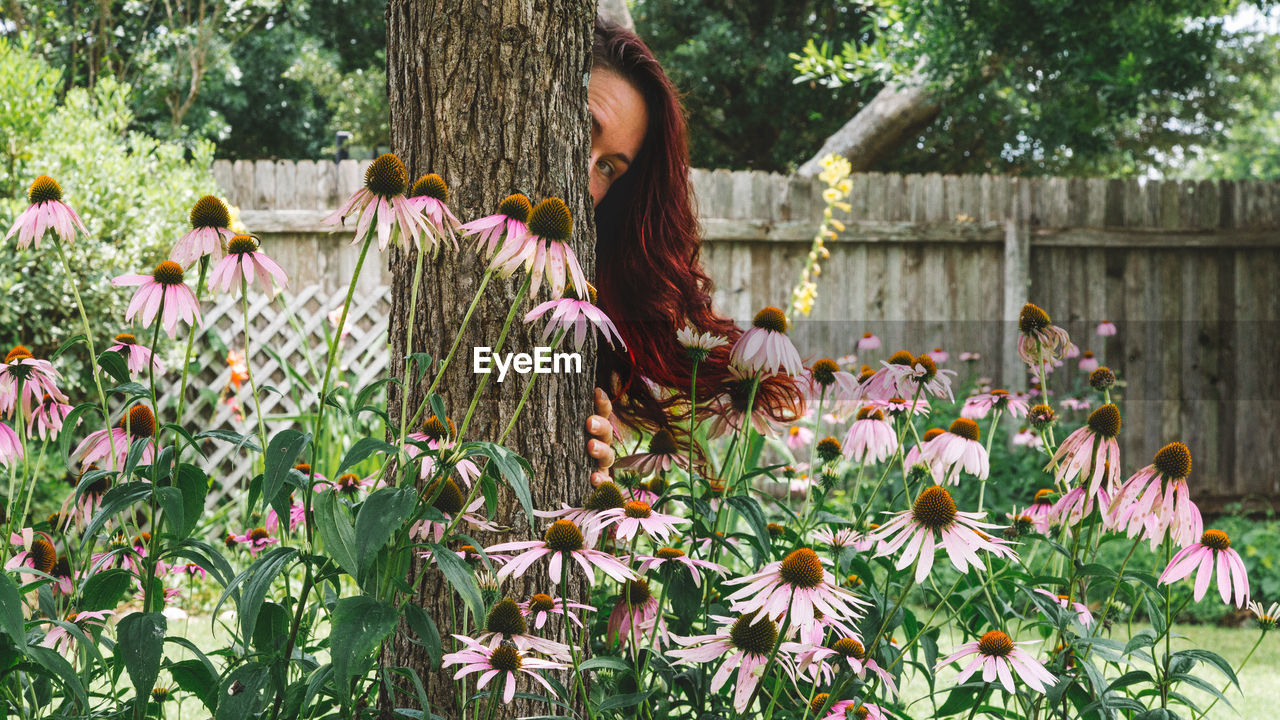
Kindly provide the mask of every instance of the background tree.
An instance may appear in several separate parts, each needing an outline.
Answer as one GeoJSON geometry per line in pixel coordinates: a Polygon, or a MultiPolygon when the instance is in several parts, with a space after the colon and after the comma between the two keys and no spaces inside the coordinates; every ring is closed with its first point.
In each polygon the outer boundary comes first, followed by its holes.
{"type": "MultiPolygon", "coordinates": [[[[452,188],[449,203],[458,217],[475,218],[492,213],[506,194],[524,192],[535,202],[550,196],[563,197],[575,218],[573,247],[589,277],[594,271],[592,215],[585,173],[589,155],[587,84],[595,3],[590,0],[527,0],[497,4],[474,0],[391,0],[387,15],[387,50],[392,142],[414,177],[430,171],[442,175],[452,188]]],[[[534,506],[558,508],[560,500],[580,500],[588,475],[582,426],[591,409],[592,373],[543,377],[535,389],[508,445],[531,462],[534,506]]],[[[420,289],[413,348],[442,359],[484,270],[471,252],[444,252],[429,261],[420,289]]],[[[460,419],[482,376],[473,374],[468,357],[471,346],[493,345],[515,295],[519,277],[491,282],[441,387],[448,412],[460,419]]],[[[384,667],[408,667],[425,678],[432,711],[445,717],[460,716],[449,673],[433,672],[424,648],[411,642],[411,631],[403,627],[385,650],[384,667]]],[[[393,377],[402,376],[414,263],[413,253],[396,252],[390,261],[394,279],[390,334],[393,377]]],[[[524,382],[490,383],[476,410],[469,436],[496,439],[518,403],[524,382]]],[[[429,609],[440,628],[455,627],[442,576],[419,559],[409,577],[417,595],[414,601],[429,609]]],[[[546,589],[542,573],[530,573],[527,579],[507,581],[504,591],[519,600],[546,589]]],[[[517,321],[507,342],[510,350],[527,352],[536,344],[534,333],[517,321]]],[[[529,534],[528,523],[510,498],[503,498],[505,514],[517,537],[529,534]]],[[[411,691],[380,700],[383,708],[416,704],[411,691]]],[[[413,409],[424,400],[425,382],[410,386],[406,398],[413,409]]],[[[514,704],[515,714],[537,714],[546,708],[514,704]]],[[[595,367],[591,345],[583,367],[595,367]]],[[[392,398],[391,416],[399,415],[398,398],[392,398]]]]}

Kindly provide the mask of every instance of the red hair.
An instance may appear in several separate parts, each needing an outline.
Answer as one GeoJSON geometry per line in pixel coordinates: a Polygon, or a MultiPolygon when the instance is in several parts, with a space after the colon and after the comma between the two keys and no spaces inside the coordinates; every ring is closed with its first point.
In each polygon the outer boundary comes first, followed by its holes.
{"type": "MultiPolygon", "coordinates": [[[[623,355],[602,344],[596,383],[610,391],[618,418],[633,427],[651,431],[661,427],[679,432],[678,419],[686,418],[689,399],[692,365],[674,333],[686,325],[735,341],[742,332],[732,320],[717,315],[712,308],[712,282],[700,264],[700,230],[690,181],[686,123],[677,91],[648,47],[632,32],[597,19],[593,47],[594,69],[610,69],[633,85],[645,99],[649,121],[642,147],[626,173],[614,182],[596,210],[597,287],[600,306],[616,324],[629,349],[623,355]],[[640,376],[674,392],[655,398],[640,376]]],[[[778,420],[787,420],[803,412],[804,398],[793,379],[775,376],[761,385],[756,404],[778,420]]],[[[728,347],[718,349],[699,366],[696,391],[700,402],[733,392],[737,384],[728,371],[728,347]]]]}

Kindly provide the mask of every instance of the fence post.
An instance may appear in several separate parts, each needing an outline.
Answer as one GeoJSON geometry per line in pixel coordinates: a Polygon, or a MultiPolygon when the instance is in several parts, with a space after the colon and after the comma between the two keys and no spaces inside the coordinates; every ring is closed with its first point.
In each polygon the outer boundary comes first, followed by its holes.
{"type": "Polygon", "coordinates": [[[1030,238],[1028,218],[1030,203],[1030,183],[1020,178],[1014,178],[1010,190],[1010,207],[1005,222],[1003,273],[1003,305],[1001,343],[1003,386],[1011,391],[1026,390],[1026,376],[1021,359],[1011,349],[1016,345],[1018,330],[1017,324],[1020,312],[1027,300],[1027,293],[1030,286],[1030,238]]]}

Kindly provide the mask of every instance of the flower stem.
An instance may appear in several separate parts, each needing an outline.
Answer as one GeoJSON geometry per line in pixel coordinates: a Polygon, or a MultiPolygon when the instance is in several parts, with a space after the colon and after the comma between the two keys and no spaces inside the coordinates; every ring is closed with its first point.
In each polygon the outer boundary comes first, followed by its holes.
{"type": "MultiPolygon", "coordinates": [[[[570,566],[569,557],[564,557],[561,566],[561,594],[562,602],[566,603],[565,612],[563,621],[565,630],[566,641],[570,649],[573,666],[573,674],[578,692],[582,695],[584,707],[589,720],[593,720],[594,716],[590,704],[590,699],[583,682],[583,673],[579,671],[579,664],[577,647],[573,641],[571,623],[568,616],[568,579],[570,566]]],[[[584,626],[579,636],[581,638],[586,631],[584,626]]],[[[573,698],[568,698],[571,703],[573,698]]]]}
{"type": "MultiPolygon", "coordinates": [[[[1268,630],[1264,629],[1260,634],[1257,640],[1236,669],[1237,676],[1242,671],[1253,655],[1267,634],[1268,630]]],[[[1216,696],[1209,706],[1199,715],[1194,720],[1202,720],[1208,717],[1209,713],[1219,700],[1216,696]]],[[[1228,682],[1221,690],[1220,695],[1224,695],[1230,688],[1232,683],[1228,682]]]]}
{"type": "Polygon", "coordinates": [[[103,415],[103,419],[108,429],[107,435],[110,447],[112,459],[116,456],[114,438],[110,431],[110,415],[105,393],[102,385],[93,338],[83,303],[78,291],[78,287],[71,270],[60,240],[55,237],[54,246],[57,251],[73,295],[82,323],[90,355],[90,365],[103,415]]]}
{"type": "Polygon", "coordinates": [[[412,357],[413,338],[419,289],[423,266],[424,253],[420,248],[416,251],[415,268],[411,289],[411,295],[408,320],[406,327],[406,336],[404,354],[405,363],[401,391],[400,426],[398,446],[403,449],[406,440],[410,386],[410,380],[413,362],[412,357]]]}
{"type": "Polygon", "coordinates": [[[255,416],[257,421],[259,438],[264,458],[266,453],[267,443],[264,421],[261,409],[259,394],[252,369],[252,358],[250,352],[250,326],[248,288],[248,280],[242,279],[241,284],[244,331],[244,354],[246,373],[250,383],[255,409],[255,416]]]}
{"type": "Polygon", "coordinates": [[[437,367],[436,375],[415,412],[409,424],[416,425],[422,414],[429,405],[429,399],[443,378],[448,366],[455,354],[467,327],[483,293],[493,274],[492,269],[485,273],[469,307],[460,325],[451,347],[445,358],[437,367]]]}
{"type": "MultiPolygon", "coordinates": [[[[1002,414],[1001,409],[995,409],[993,413],[993,417],[988,431],[988,435],[985,450],[989,461],[992,443],[996,428],[1002,414]]],[[[977,509],[978,513],[983,511],[985,491],[988,478],[984,477],[981,481],[977,509]]]]}
{"type": "MultiPolygon", "coordinates": [[[[520,400],[508,424],[501,435],[497,440],[497,444],[501,445],[509,435],[518,419],[530,395],[535,382],[539,373],[534,373],[531,377],[525,388],[520,400]]],[[[564,329],[560,329],[552,340],[551,351],[557,350],[566,333],[564,329]]]]}
{"type": "MultiPolygon", "coordinates": [[[[526,273],[526,278],[510,308],[497,342],[493,351],[494,356],[499,354],[504,345],[513,320],[531,285],[532,275],[526,273]]],[[[480,398],[491,374],[491,373],[483,376],[473,396],[465,417],[458,431],[458,438],[464,437],[480,398]]]]}

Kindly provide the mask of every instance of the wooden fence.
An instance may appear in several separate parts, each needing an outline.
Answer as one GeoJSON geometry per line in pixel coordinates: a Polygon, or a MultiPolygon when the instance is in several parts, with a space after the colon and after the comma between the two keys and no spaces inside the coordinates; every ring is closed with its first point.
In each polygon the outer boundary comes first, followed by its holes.
{"type": "MultiPolygon", "coordinates": [[[[1014,352],[1017,312],[1026,300],[1035,302],[1121,376],[1125,427],[1122,435],[1127,470],[1134,470],[1166,442],[1180,438],[1191,447],[1195,461],[1193,496],[1210,511],[1236,501],[1280,509],[1280,450],[1267,437],[1268,420],[1277,414],[1280,382],[1269,366],[1280,352],[1280,183],[1240,181],[1204,182],[870,174],[853,176],[852,210],[835,214],[847,228],[829,243],[813,314],[796,319],[793,334],[802,350],[816,357],[848,354],[864,331],[881,336],[886,351],[859,359],[874,362],[901,346],[917,352],[940,347],[950,353],[949,367],[1016,387],[1026,379],[1014,352]],[[1120,328],[1115,337],[1099,338],[1093,328],[1104,319],[1120,328]],[[956,359],[965,350],[985,356],[970,370],[956,359]]],[[[786,304],[824,208],[821,183],[766,173],[695,170],[693,179],[704,233],[703,260],[716,285],[715,300],[721,312],[745,323],[761,306],[786,304]]],[[[331,236],[319,221],[363,180],[363,162],[218,161],[213,170],[228,199],[240,207],[243,224],[260,234],[300,288],[315,285],[332,294],[346,282],[355,254],[342,233],[331,236]]],[[[1052,376],[1051,388],[1063,394],[1083,381],[1074,359],[1052,376]]],[[[391,282],[384,268],[365,271],[360,294],[375,294],[391,282]]]]}

